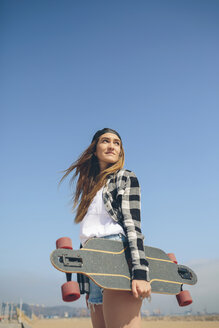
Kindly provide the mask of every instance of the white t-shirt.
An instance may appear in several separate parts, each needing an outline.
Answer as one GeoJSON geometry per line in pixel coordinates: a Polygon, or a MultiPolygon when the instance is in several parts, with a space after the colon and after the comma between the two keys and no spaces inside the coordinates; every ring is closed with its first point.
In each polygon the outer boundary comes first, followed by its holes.
{"type": "Polygon", "coordinates": [[[121,233],[125,235],[123,228],[116,222],[112,219],[106,210],[104,204],[102,196],[103,186],[97,193],[89,207],[87,212],[80,224],[80,241],[82,245],[89,239],[93,237],[102,237],[114,234],[118,234],[121,233]]]}

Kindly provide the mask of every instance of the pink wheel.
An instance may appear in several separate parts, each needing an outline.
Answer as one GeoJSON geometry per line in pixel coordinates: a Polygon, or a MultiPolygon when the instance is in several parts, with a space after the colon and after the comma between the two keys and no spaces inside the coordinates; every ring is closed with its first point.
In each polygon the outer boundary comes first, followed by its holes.
{"type": "Polygon", "coordinates": [[[80,298],[80,294],[79,285],[77,282],[72,281],[68,281],[61,286],[62,296],[63,301],[68,302],[76,301],[76,300],[80,298]]]}
{"type": "Polygon", "coordinates": [[[61,237],[63,238],[59,238],[56,242],[56,247],[57,249],[61,248],[66,249],[72,249],[72,242],[70,238],[66,237],[61,237]]]}
{"type": "Polygon", "coordinates": [[[185,290],[186,291],[182,291],[177,295],[176,296],[179,306],[185,306],[189,305],[193,302],[189,291],[185,290]]]}
{"type": "Polygon", "coordinates": [[[178,263],[174,253],[169,253],[167,254],[171,261],[177,264],[178,263]]]}

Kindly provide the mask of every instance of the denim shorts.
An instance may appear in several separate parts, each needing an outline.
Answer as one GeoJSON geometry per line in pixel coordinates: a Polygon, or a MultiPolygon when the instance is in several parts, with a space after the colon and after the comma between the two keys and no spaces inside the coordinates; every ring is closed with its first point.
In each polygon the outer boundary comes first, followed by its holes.
{"type": "MultiPolygon", "coordinates": [[[[103,302],[103,289],[97,285],[90,279],[89,281],[90,287],[90,291],[88,301],[89,305],[90,304],[96,305],[104,303],[103,302]]],[[[112,240],[125,241],[127,240],[125,236],[124,235],[120,233],[121,234],[116,234],[103,237],[100,238],[103,238],[112,240]]]]}

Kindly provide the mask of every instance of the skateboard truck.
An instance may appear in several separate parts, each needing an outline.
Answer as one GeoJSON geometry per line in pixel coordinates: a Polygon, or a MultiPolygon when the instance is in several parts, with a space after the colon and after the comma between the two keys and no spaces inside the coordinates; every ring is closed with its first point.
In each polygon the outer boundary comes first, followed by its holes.
{"type": "MultiPolygon", "coordinates": [[[[61,288],[62,297],[63,301],[67,302],[71,302],[76,300],[81,297],[80,296],[80,291],[79,286],[77,282],[71,280],[72,278],[72,273],[66,273],[66,278],[67,282],[62,285],[61,288]]],[[[80,267],[83,265],[82,260],[78,254],[77,257],[73,257],[66,255],[68,254],[63,254],[63,255],[59,257],[59,262],[64,264],[66,266],[80,267]]],[[[59,238],[56,242],[56,248],[59,249],[73,249],[71,239],[67,237],[59,238]]]]}
{"type": "Polygon", "coordinates": [[[66,255],[68,254],[64,254],[60,257],[59,261],[63,263],[65,266],[72,267],[82,267],[83,263],[82,262],[82,258],[80,258],[80,255],[77,255],[77,257],[73,257],[66,255]]]}
{"type": "Polygon", "coordinates": [[[72,279],[72,273],[66,273],[66,278],[67,282],[71,281],[72,279]]]}
{"type": "Polygon", "coordinates": [[[179,275],[183,278],[181,279],[190,280],[192,279],[192,273],[188,271],[188,269],[181,267],[179,267],[178,270],[179,275]]]}

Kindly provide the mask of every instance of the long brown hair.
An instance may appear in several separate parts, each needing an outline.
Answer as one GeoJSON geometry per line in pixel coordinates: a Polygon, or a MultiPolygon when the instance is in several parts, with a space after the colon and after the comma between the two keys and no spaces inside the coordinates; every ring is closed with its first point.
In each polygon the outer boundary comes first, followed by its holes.
{"type": "Polygon", "coordinates": [[[111,165],[106,169],[102,171],[100,171],[99,163],[97,157],[94,155],[99,138],[93,140],[89,147],[84,151],[81,155],[68,169],[64,170],[65,174],[61,179],[60,184],[72,171],[76,170],[70,180],[70,184],[72,184],[78,175],[75,193],[74,191],[73,196],[73,210],[77,207],[76,215],[75,219],[75,223],[81,222],[87,212],[88,208],[97,192],[102,186],[106,183],[108,175],[112,174],[120,169],[124,167],[124,150],[122,144],[122,140],[120,145],[121,149],[119,160],[115,163],[111,165]]]}

